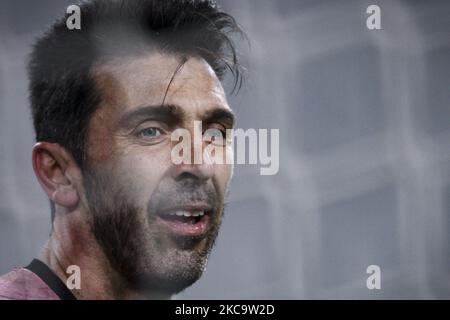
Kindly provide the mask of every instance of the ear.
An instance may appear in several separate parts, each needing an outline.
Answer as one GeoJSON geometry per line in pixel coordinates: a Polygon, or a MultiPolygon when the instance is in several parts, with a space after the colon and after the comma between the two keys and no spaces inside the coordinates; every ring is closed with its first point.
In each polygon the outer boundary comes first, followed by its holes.
{"type": "Polygon", "coordinates": [[[39,182],[51,201],[58,205],[69,209],[74,207],[78,204],[80,197],[76,186],[74,173],[78,171],[78,166],[71,155],[67,151],[66,149],[55,143],[39,142],[33,147],[32,156],[32,163],[35,174],[39,182]]]}

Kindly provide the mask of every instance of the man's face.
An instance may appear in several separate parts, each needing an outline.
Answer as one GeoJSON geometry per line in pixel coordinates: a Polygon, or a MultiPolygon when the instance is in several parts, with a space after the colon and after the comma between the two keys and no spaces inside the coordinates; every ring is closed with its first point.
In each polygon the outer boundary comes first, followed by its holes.
{"type": "Polygon", "coordinates": [[[175,165],[171,160],[171,151],[176,142],[171,141],[170,133],[179,128],[190,130],[193,142],[194,121],[202,121],[203,131],[211,128],[223,131],[233,126],[232,115],[220,82],[211,68],[203,59],[191,58],[180,68],[180,59],[172,55],[153,53],[142,57],[122,58],[94,68],[94,77],[102,97],[102,103],[89,122],[88,143],[88,164],[83,173],[85,192],[84,199],[93,233],[103,249],[113,269],[132,286],[141,291],[155,291],[170,294],[177,293],[193,283],[201,276],[209,253],[215,241],[223,214],[224,200],[232,173],[232,165],[214,164],[205,157],[203,164],[190,164],[175,165]]]}

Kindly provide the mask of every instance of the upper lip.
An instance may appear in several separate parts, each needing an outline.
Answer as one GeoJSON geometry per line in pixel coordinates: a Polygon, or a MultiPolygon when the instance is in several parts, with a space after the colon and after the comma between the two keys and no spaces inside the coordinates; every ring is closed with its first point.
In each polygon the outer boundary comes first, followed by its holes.
{"type": "Polygon", "coordinates": [[[158,214],[161,215],[168,214],[169,212],[180,211],[196,212],[201,211],[205,212],[205,214],[212,212],[212,207],[209,205],[205,203],[189,203],[191,204],[178,205],[176,206],[166,207],[160,210],[158,210],[158,214]]]}

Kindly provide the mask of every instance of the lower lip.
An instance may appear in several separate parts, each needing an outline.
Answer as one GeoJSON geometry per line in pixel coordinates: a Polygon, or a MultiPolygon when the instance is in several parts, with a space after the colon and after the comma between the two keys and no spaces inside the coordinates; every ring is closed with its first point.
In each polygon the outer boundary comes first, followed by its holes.
{"type": "Polygon", "coordinates": [[[209,219],[210,219],[209,215],[205,214],[199,221],[193,224],[179,221],[172,221],[166,220],[158,216],[157,218],[159,223],[163,225],[171,233],[178,236],[184,236],[197,237],[201,236],[206,235],[207,230],[209,223],[209,219]]]}

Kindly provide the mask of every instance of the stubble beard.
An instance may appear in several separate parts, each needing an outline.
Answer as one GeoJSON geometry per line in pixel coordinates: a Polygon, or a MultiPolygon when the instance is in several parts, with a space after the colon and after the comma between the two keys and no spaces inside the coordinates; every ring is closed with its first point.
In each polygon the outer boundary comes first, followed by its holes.
{"type": "Polygon", "coordinates": [[[148,296],[170,296],[178,293],[195,283],[201,276],[205,268],[210,253],[215,244],[218,234],[224,209],[224,201],[210,188],[193,183],[184,185],[188,191],[174,194],[168,193],[160,193],[160,197],[150,199],[147,208],[139,208],[130,193],[131,188],[126,188],[114,181],[112,177],[93,170],[86,170],[84,177],[84,185],[89,208],[89,223],[95,238],[102,249],[114,273],[111,278],[119,278],[119,286],[114,286],[116,291],[114,295],[119,296],[124,287],[148,296]],[[149,213],[163,202],[173,198],[185,198],[190,197],[207,199],[213,206],[215,212],[209,229],[205,237],[201,239],[170,236],[155,227],[156,216],[149,213]]]}

